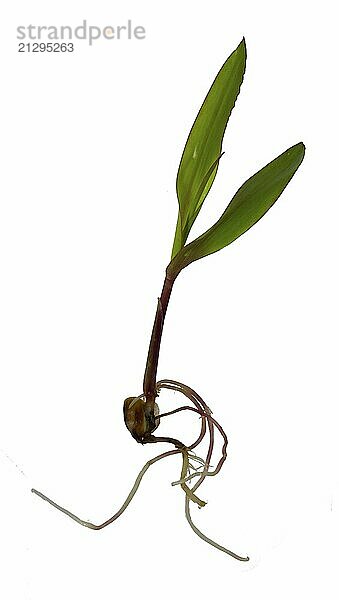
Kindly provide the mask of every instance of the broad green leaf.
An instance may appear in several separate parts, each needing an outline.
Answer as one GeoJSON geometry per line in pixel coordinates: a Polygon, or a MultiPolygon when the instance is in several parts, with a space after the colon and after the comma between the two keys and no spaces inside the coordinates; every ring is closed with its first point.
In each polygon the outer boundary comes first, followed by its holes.
{"type": "Polygon", "coordinates": [[[172,257],[182,248],[186,241],[190,230],[211,187],[216,175],[224,133],[232,110],[238,95],[245,71],[246,57],[246,49],[244,38],[235,51],[231,54],[222,67],[216,77],[202,105],[190,132],[183,153],[179,167],[176,184],[180,215],[178,219],[175,241],[173,246],[172,257]]]}
{"type": "Polygon", "coordinates": [[[255,224],[271,207],[279,197],[299,167],[304,157],[305,149],[304,144],[300,142],[287,150],[246,181],[235,195],[218,221],[208,230],[195,240],[183,248],[174,258],[168,267],[168,273],[175,277],[185,267],[192,262],[217,251],[230,244],[255,224]]]}

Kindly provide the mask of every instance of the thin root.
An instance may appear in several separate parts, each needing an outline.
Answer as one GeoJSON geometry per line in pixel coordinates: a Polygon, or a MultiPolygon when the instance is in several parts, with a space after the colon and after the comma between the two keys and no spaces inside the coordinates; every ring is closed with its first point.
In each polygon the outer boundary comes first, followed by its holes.
{"type": "Polygon", "coordinates": [[[140,485],[142,479],[149,467],[160,460],[170,455],[178,454],[181,450],[173,450],[161,454],[148,461],[140,471],[130,492],[122,506],[112,517],[101,524],[97,525],[81,519],[68,510],[58,504],[40,492],[34,489],[31,490],[32,492],[62,512],[82,526],[95,530],[100,530],[112,523],[125,511],[136,493],[140,485]]]}
{"type": "Polygon", "coordinates": [[[174,438],[165,438],[150,436],[148,442],[169,442],[175,445],[176,449],[161,454],[148,461],[140,471],[130,492],[119,510],[109,519],[98,525],[81,519],[40,492],[34,489],[31,491],[82,526],[95,530],[100,530],[112,523],[126,510],[137,491],[144,476],[150,466],[168,456],[181,453],[183,459],[180,479],[171,485],[180,485],[185,494],[185,516],[191,528],[202,540],[239,561],[249,561],[249,556],[243,557],[222,546],[209,538],[196,527],[192,520],[190,512],[190,501],[197,503],[199,508],[205,506],[206,502],[197,497],[195,493],[207,476],[214,476],[219,472],[226,459],[227,437],[221,426],[212,416],[212,411],[196,392],[184,384],[171,380],[164,380],[157,383],[157,393],[164,387],[173,391],[178,391],[184,395],[192,402],[194,406],[184,406],[158,416],[157,419],[185,410],[189,410],[198,414],[201,419],[201,431],[196,441],[189,446],[186,446],[174,438]],[[210,463],[214,446],[214,433],[215,427],[223,439],[223,445],[220,458],[214,471],[210,471],[211,465],[210,463]],[[198,457],[193,450],[203,441],[207,430],[206,423],[209,431],[209,445],[205,459],[198,457]],[[198,476],[198,480],[191,489],[186,483],[198,476]],[[194,466],[196,462],[200,466],[194,466]]]}
{"type": "Polygon", "coordinates": [[[186,492],[185,505],[185,516],[190,526],[197,536],[207,543],[237,560],[245,562],[249,560],[249,556],[243,557],[226,548],[209,538],[198,529],[192,520],[190,512],[190,506],[191,494],[195,494],[196,489],[201,485],[206,477],[216,475],[220,470],[226,459],[227,455],[226,451],[228,442],[226,434],[218,422],[211,416],[212,412],[199,395],[193,390],[187,386],[178,382],[171,380],[165,380],[158,382],[157,387],[158,391],[165,388],[180,392],[184,395],[194,404],[194,408],[190,406],[181,407],[161,416],[169,415],[184,410],[190,410],[199,414],[204,424],[207,421],[210,437],[209,447],[205,461],[192,452],[192,445],[188,454],[187,463],[183,460],[183,467],[181,472],[181,476],[179,481],[172,483],[172,485],[181,485],[182,489],[186,492]],[[214,442],[214,427],[218,430],[224,441],[221,456],[217,465],[214,471],[209,471],[211,457],[213,452],[214,442]],[[188,459],[198,462],[204,468],[201,472],[189,473],[188,468],[189,463],[188,459]],[[195,477],[200,477],[192,488],[189,488],[186,483],[195,477]]]}
{"type": "Polygon", "coordinates": [[[186,497],[185,502],[185,515],[188,522],[193,531],[203,540],[207,543],[236,559],[244,562],[249,561],[249,556],[243,557],[224,547],[219,544],[213,540],[209,538],[199,530],[193,522],[191,517],[189,505],[189,499],[190,498],[186,497]]]}
{"type": "MultiPolygon", "coordinates": [[[[206,502],[198,498],[193,492],[185,483],[186,482],[181,482],[181,486],[187,497],[192,501],[198,504],[199,507],[202,507],[206,505],[206,502]]],[[[181,479],[184,479],[187,473],[188,469],[188,453],[186,449],[183,449],[182,452],[183,458],[183,462],[181,474],[181,479]]]]}

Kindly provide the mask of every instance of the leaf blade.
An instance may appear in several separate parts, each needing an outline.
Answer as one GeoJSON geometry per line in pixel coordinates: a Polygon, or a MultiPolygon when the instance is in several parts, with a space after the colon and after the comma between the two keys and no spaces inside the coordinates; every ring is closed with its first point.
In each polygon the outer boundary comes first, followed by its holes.
{"type": "Polygon", "coordinates": [[[218,73],[207,94],[190,131],[181,159],[178,171],[176,185],[182,231],[181,240],[182,246],[185,244],[188,234],[213,183],[218,167],[218,161],[206,182],[203,190],[200,189],[203,179],[210,168],[221,153],[222,141],[229,118],[236,101],[244,75],[246,63],[246,47],[244,38],[225,62],[218,73]]]}
{"type": "MultiPolygon", "coordinates": [[[[187,223],[185,228],[182,227],[180,210],[178,213],[178,216],[171,258],[173,258],[178,251],[182,248],[188,236],[190,229],[198,214],[200,210],[203,200],[196,205],[195,213],[192,217],[192,223],[190,227],[187,223]]],[[[220,159],[224,153],[222,152],[212,164],[205,175],[198,189],[197,194],[197,198],[201,198],[202,195],[213,173],[218,167],[220,159]]]]}
{"type": "Polygon", "coordinates": [[[195,240],[183,248],[171,262],[168,269],[175,276],[190,263],[220,250],[234,241],[261,219],[277,200],[299,167],[304,157],[305,151],[304,143],[300,142],[284,152],[247,180],[239,189],[218,221],[209,229],[195,240]]]}

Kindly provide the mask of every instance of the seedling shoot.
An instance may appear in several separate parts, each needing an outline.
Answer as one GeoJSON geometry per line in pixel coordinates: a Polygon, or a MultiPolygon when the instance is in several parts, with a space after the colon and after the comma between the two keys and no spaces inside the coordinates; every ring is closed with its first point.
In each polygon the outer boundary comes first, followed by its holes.
{"type": "Polygon", "coordinates": [[[209,406],[196,391],[187,385],[171,379],[157,380],[157,367],[165,318],[173,286],[181,271],[192,263],[220,250],[232,243],[261,219],[277,200],[299,167],[304,157],[305,148],[302,141],[289,148],[245,181],[233,197],[220,217],[209,229],[190,243],[185,242],[215,179],[222,154],[223,137],[243,80],[246,66],[246,48],[244,38],[221,68],[209,89],[189,134],[181,159],[177,175],[176,186],[179,208],[170,262],[166,269],[162,291],[157,303],[155,317],[147,355],[142,393],[125,399],[123,407],[125,426],[139,444],[169,444],[172,449],[161,452],[146,463],[139,473],[130,492],[121,508],[110,518],[103,523],[97,525],[81,519],[33,488],[33,492],[84,527],[98,530],[104,528],[121,516],[135,495],[146,472],[155,463],[176,455],[181,456],[181,468],[177,480],[171,484],[181,488],[185,501],[185,515],[190,526],[199,537],[221,551],[240,561],[249,561],[248,556],[239,555],[208,537],[197,528],[191,517],[191,502],[202,509],[206,503],[200,496],[200,489],[207,477],[214,477],[221,471],[227,456],[227,438],[223,428],[214,417],[209,406]],[[200,432],[197,438],[185,443],[177,438],[155,435],[164,420],[170,419],[172,414],[188,411],[200,424],[200,432]],[[160,405],[161,393],[164,389],[176,392],[183,398],[182,406],[175,408],[160,405]],[[201,442],[207,442],[207,451],[200,457],[201,442]]]}

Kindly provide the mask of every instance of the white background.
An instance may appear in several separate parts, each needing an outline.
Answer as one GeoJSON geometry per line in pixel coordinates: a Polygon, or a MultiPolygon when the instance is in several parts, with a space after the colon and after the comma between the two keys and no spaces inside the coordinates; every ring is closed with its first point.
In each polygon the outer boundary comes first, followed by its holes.
{"type": "MultiPolygon", "coordinates": [[[[74,599],[208,597],[279,599],[289,597],[338,598],[337,578],[339,521],[337,341],[337,219],[337,23],[332,2],[198,1],[48,2],[33,0],[8,3],[1,19],[1,136],[0,303],[1,337],[0,503],[1,509],[1,597],[7,600],[74,599]],[[141,393],[144,364],[154,313],[172,243],[176,218],[175,176],[188,131],[216,72],[245,34],[248,56],[246,78],[224,140],[225,153],[214,185],[194,229],[195,236],[214,222],[243,181],[289,146],[302,140],[307,148],[304,163],[276,205],[262,221],[230,247],[187,268],[176,282],[166,321],[158,375],[183,381],[201,393],[229,434],[229,459],[218,478],[208,480],[200,492],[209,503],[201,512],[192,507],[193,518],[206,533],[237,552],[251,555],[250,563],[239,563],[198,540],[185,522],[183,492],[169,483],[179,477],[180,458],[167,459],[150,468],[132,505],[119,521],[99,533],[82,528],[30,493],[33,485],[83,517],[100,523],[120,506],[142,464],[161,449],[136,445],[121,420],[123,398],[141,393]],[[128,18],[147,29],[145,41],[76,42],[74,54],[18,54],[17,25],[80,25],[84,19],[96,26],[124,24],[128,18]]],[[[162,426],[162,431],[190,441],[198,428],[194,418],[180,415],[162,426]]],[[[160,407],[169,410],[173,399],[164,397],[160,407]]]]}

